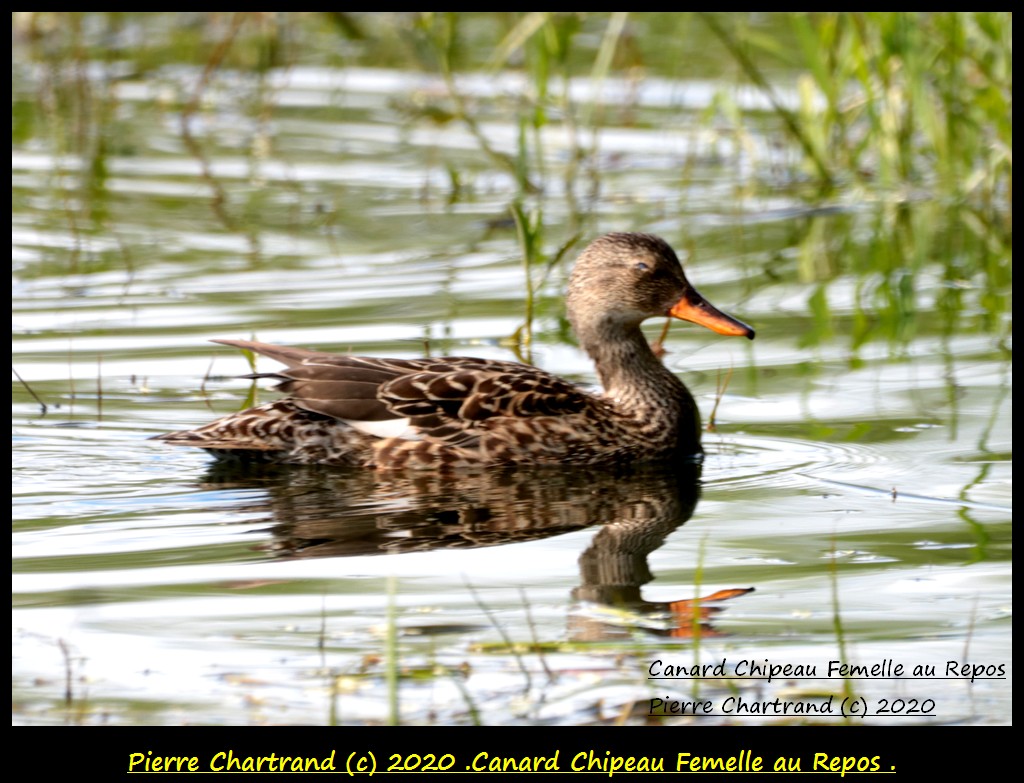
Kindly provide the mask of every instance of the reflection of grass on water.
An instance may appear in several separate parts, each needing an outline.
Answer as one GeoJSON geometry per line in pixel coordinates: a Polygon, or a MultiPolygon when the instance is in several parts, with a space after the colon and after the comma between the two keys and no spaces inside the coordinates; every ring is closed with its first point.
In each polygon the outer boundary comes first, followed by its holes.
{"type": "Polygon", "coordinates": [[[387,721],[389,725],[397,725],[401,722],[399,698],[399,675],[398,628],[396,598],[398,586],[397,578],[393,575],[388,578],[387,585],[387,611],[385,645],[385,667],[388,703],[388,717],[387,721]]]}
{"type": "Polygon", "coordinates": [[[532,364],[532,331],[535,308],[536,296],[548,278],[551,272],[562,260],[581,237],[578,233],[569,238],[549,257],[543,252],[543,222],[539,210],[526,211],[522,203],[518,200],[511,206],[523,260],[525,283],[524,321],[517,329],[511,339],[513,349],[520,360],[528,364],[532,364]],[[539,276],[534,272],[537,267],[543,267],[539,276]]]}
{"type": "MultiPolygon", "coordinates": [[[[596,153],[580,144],[580,127],[594,138],[603,113],[600,85],[614,72],[633,80],[637,72],[665,70],[664,39],[701,42],[701,59],[726,70],[730,63],[767,98],[784,131],[802,153],[792,177],[811,176],[821,189],[853,184],[897,194],[909,188],[923,188],[937,195],[973,200],[998,214],[1006,212],[1012,188],[1012,19],[1007,13],[796,13],[754,17],[743,14],[579,14],[531,12],[520,14],[428,14],[377,21],[373,35],[409,40],[416,66],[439,69],[448,88],[454,116],[462,121],[490,160],[514,175],[521,192],[538,192],[547,168],[538,132],[556,119],[569,131],[571,149],[565,160],[566,193],[571,195],[580,160],[596,153]],[[521,92],[511,97],[489,96],[487,106],[470,106],[453,78],[456,71],[519,72],[526,76],[521,92]],[[509,125],[521,129],[515,157],[497,150],[480,127],[483,115],[507,109],[509,125]],[[798,70],[796,103],[783,99],[766,74],[778,64],[798,70]],[[569,80],[586,76],[590,94],[576,106],[569,100],[569,80]]],[[[758,113],[751,111],[724,116],[705,115],[708,125],[758,123],[758,113]]],[[[677,48],[671,77],[687,78],[680,70],[685,43],[677,48]]]]}
{"type": "MultiPolygon", "coordinates": [[[[184,24],[180,14],[54,14],[37,12],[16,15],[13,28],[21,50],[43,66],[33,103],[18,97],[12,111],[12,141],[17,145],[31,139],[43,124],[52,154],[78,156],[82,165],[54,171],[55,188],[72,237],[105,229],[119,205],[108,190],[110,156],[129,157],[146,144],[144,133],[119,118],[118,77],[113,54],[166,90],[147,107],[155,113],[177,112],[182,143],[201,168],[216,221],[226,230],[244,235],[256,255],[269,204],[247,180],[220,182],[210,169],[209,157],[226,151],[215,124],[203,125],[203,114],[216,110],[247,118],[252,143],[242,145],[258,182],[258,167],[273,143],[268,125],[276,100],[265,80],[268,72],[308,64],[344,65],[386,66],[435,72],[448,93],[425,103],[406,102],[412,117],[430,123],[459,121],[471,135],[485,159],[515,180],[510,199],[558,197],[567,235],[581,233],[580,196],[595,199],[602,186],[598,130],[613,118],[628,125],[645,122],[628,98],[604,101],[601,88],[614,76],[630,86],[652,73],[676,80],[715,78],[722,82],[704,110],[693,114],[690,122],[716,134],[784,133],[793,146],[744,167],[754,187],[803,186],[809,201],[818,202],[839,187],[861,189],[867,197],[901,202],[927,196],[969,204],[982,228],[1010,235],[1012,188],[1012,18],[1008,13],[738,14],[565,13],[279,14],[194,14],[184,24]],[[734,70],[770,100],[770,113],[737,106],[721,74],[734,70]],[[468,72],[525,76],[470,100],[456,76],[468,72]],[[505,150],[489,135],[484,121],[498,121],[518,132],[514,149],[505,150]],[[556,158],[543,144],[542,130],[562,128],[568,145],[556,158]],[[161,69],[168,64],[195,66],[194,80],[170,81],[161,69]],[[767,76],[780,66],[797,74],[792,98],[783,93],[784,81],[767,76]],[[111,50],[111,42],[124,38],[144,42],[111,50]],[[556,175],[563,183],[557,195],[549,185],[556,175]]],[[[455,198],[472,196],[458,163],[445,162],[455,198]]],[[[74,271],[81,242],[68,255],[74,271]]],[[[747,157],[743,144],[736,144],[732,155],[747,157]]]]}
{"type": "MultiPolygon", "coordinates": [[[[847,649],[845,632],[842,620],[839,598],[838,571],[838,555],[835,545],[834,537],[831,555],[829,559],[829,572],[831,587],[831,599],[833,618],[833,626],[836,636],[839,659],[845,662],[850,660],[847,649]]],[[[843,696],[851,701],[857,698],[851,677],[843,675],[843,696]]]]}
{"type": "MultiPolygon", "coordinates": [[[[723,70],[732,63],[769,101],[822,185],[850,181],[883,188],[923,186],[956,197],[975,197],[988,204],[1009,199],[1012,182],[1012,16],[1000,12],[746,15],[614,13],[608,15],[542,12],[525,13],[330,14],[194,14],[184,26],[178,14],[52,14],[37,12],[17,15],[14,28],[33,56],[52,69],[43,80],[38,99],[59,151],[89,153],[89,165],[78,169],[83,182],[102,190],[106,177],[106,155],[132,140],[113,139],[116,79],[95,85],[81,66],[62,74],[63,66],[111,59],[110,42],[132,25],[143,29],[142,45],[119,51],[147,72],[167,63],[192,63],[207,70],[181,108],[185,119],[199,109],[203,91],[221,71],[261,72],[325,58],[339,38],[361,41],[360,49],[348,48],[345,63],[437,70],[448,87],[451,106],[446,115],[462,121],[491,161],[514,175],[522,192],[537,192],[546,165],[536,133],[556,120],[570,129],[573,148],[565,166],[573,173],[584,151],[578,131],[594,132],[601,118],[600,86],[612,74],[621,73],[629,80],[646,71],[684,78],[688,42],[700,39],[702,63],[690,66],[697,77],[711,64],[723,70]],[[521,128],[520,149],[512,156],[496,148],[479,125],[486,109],[468,102],[453,79],[456,72],[523,72],[527,77],[521,94],[490,96],[489,112],[511,106],[512,126],[521,128]],[[779,97],[766,75],[778,63],[800,70],[796,107],[779,97]],[[575,106],[569,98],[569,79],[587,76],[591,99],[575,106]],[[665,39],[684,42],[674,52],[664,50],[665,39]]],[[[32,131],[28,115],[15,111],[14,139],[32,131]]],[[[246,109],[262,117],[268,106],[258,103],[246,109]]],[[[236,92],[235,99],[247,102],[254,96],[236,92]]]]}

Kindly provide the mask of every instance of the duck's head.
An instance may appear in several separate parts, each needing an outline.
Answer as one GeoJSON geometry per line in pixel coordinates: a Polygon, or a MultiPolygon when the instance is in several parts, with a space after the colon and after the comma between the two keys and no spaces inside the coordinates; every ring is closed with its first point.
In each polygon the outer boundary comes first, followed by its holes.
{"type": "Polygon", "coordinates": [[[638,233],[609,233],[595,240],[581,254],[571,274],[567,297],[568,316],[580,336],[609,328],[635,327],[650,317],[669,316],[699,324],[720,334],[744,336],[752,340],[755,335],[753,328],[713,307],[688,283],[675,251],[660,237],[638,233]]]}

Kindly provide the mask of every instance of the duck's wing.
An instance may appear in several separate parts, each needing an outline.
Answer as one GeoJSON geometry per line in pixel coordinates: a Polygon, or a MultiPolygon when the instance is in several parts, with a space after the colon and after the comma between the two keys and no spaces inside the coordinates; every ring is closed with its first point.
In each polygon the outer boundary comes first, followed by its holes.
{"type": "Polygon", "coordinates": [[[277,389],[288,394],[300,408],[337,419],[370,422],[376,422],[405,417],[389,410],[388,405],[377,396],[381,388],[389,382],[401,376],[428,370],[431,360],[408,360],[349,356],[243,340],[213,340],[215,342],[254,352],[284,364],[286,368],[278,371],[242,376],[249,378],[267,378],[279,381],[277,389]]]}
{"type": "Polygon", "coordinates": [[[256,352],[287,365],[283,370],[246,376],[279,380],[278,390],[288,394],[293,402],[303,409],[342,420],[361,430],[383,436],[405,428],[403,424],[388,432],[372,427],[372,423],[403,419],[418,437],[466,447],[476,442],[482,432],[493,427],[498,416],[520,420],[537,416],[565,416],[580,413],[598,400],[569,382],[538,369],[517,363],[465,357],[445,357],[434,359],[393,359],[347,356],[240,340],[216,340],[216,342],[256,352]]]}
{"type": "Polygon", "coordinates": [[[431,368],[402,375],[388,382],[381,388],[379,395],[390,411],[408,420],[410,425],[425,439],[443,441],[451,445],[470,447],[476,445],[483,433],[510,426],[511,422],[523,422],[538,417],[568,417],[582,412],[596,403],[596,399],[569,382],[533,367],[513,363],[464,358],[437,359],[431,368]]]}

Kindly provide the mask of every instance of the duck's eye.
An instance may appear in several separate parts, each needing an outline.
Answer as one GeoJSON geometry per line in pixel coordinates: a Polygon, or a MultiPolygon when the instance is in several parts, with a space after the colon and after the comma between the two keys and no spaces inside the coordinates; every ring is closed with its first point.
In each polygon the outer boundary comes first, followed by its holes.
{"type": "Polygon", "coordinates": [[[634,264],[634,269],[639,272],[646,272],[650,270],[649,265],[645,262],[639,261],[634,264]]]}

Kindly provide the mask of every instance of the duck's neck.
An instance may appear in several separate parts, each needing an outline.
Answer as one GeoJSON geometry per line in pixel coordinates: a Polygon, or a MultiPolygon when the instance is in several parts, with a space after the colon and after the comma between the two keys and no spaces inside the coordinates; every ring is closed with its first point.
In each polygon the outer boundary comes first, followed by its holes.
{"type": "Polygon", "coordinates": [[[593,360],[606,395],[621,413],[636,419],[643,428],[664,433],[678,433],[681,445],[699,443],[699,416],[693,397],[683,384],[654,354],[638,325],[602,323],[578,333],[582,346],[593,360]]]}

